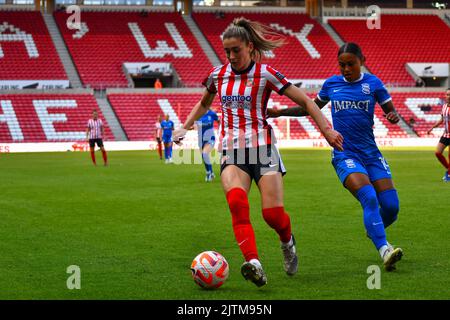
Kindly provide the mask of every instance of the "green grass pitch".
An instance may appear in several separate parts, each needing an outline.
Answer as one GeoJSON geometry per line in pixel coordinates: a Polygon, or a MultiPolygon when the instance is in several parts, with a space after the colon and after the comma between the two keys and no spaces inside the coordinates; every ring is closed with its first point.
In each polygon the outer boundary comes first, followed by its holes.
{"type": "MultiPolygon", "coordinates": [[[[424,150],[387,150],[383,152],[390,164],[401,204],[399,220],[387,230],[388,240],[393,244],[402,247],[405,254],[395,273],[381,272],[381,290],[367,289],[368,265],[381,265],[379,255],[365,235],[360,205],[340,184],[330,162],[330,152],[325,150],[281,150],[288,173],[284,178],[286,211],[290,214],[299,254],[299,273],[291,278],[284,273],[278,238],[262,219],[259,194],[254,184],[250,193],[251,215],[261,259],[268,277],[268,285],[259,289],[240,275],[240,267],[243,261],[231,228],[231,219],[219,179],[205,184],[203,165],[166,165],[158,159],[155,152],[109,152],[110,167],[92,166],[88,153],[0,154],[1,185],[0,200],[1,223],[0,232],[0,299],[328,299],[450,299],[450,215],[448,207],[450,184],[442,182],[443,169],[435,158],[432,149],[424,150]],[[223,254],[230,264],[230,277],[220,289],[211,291],[203,290],[192,281],[189,268],[192,260],[200,251],[215,250],[223,254]],[[68,290],[65,284],[69,275],[66,270],[71,264],[81,267],[81,290],[68,290]]],[[[97,152],[97,162],[102,163],[101,154],[97,152]]]]}

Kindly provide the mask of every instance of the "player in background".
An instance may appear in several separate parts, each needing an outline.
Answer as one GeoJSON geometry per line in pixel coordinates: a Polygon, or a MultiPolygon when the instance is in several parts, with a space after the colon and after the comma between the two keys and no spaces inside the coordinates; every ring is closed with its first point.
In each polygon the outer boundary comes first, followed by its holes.
{"type": "Polygon", "coordinates": [[[219,122],[219,119],[217,113],[210,109],[195,123],[197,127],[198,135],[198,140],[199,148],[202,153],[202,157],[206,170],[206,174],[205,181],[208,182],[212,181],[215,177],[212,166],[210,158],[210,153],[214,147],[216,138],[214,131],[214,122],[219,122]]]}
{"type": "Polygon", "coordinates": [[[173,121],[169,120],[169,116],[167,113],[165,116],[165,121],[164,119],[161,123],[161,127],[163,131],[162,138],[164,145],[165,163],[172,163],[172,132],[174,129],[174,125],[173,121]]]}
{"type": "MultiPolygon", "coordinates": [[[[343,151],[334,149],[332,153],[332,163],[341,182],[360,203],[363,209],[363,219],[367,234],[379,252],[386,270],[391,271],[395,269],[396,262],[400,260],[403,254],[401,247],[395,249],[387,242],[385,229],[396,220],[399,210],[399,199],[392,181],[391,171],[387,162],[377,147],[373,132],[375,103],[379,104],[383,110],[388,121],[394,124],[400,120],[396,112],[390,96],[380,79],[373,75],[361,72],[361,66],[366,62],[361,49],[356,43],[346,43],[339,49],[338,56],[339,67],[342,75],[335,75],[326,80],[321,90],[314,101],[321,109],[331,101],[331,109],[333,125],[344,137],[343,151]]],[[[270,117],[285,116],[306,116],[309,112],[302,106],[281,110],[268,109],[268,113],[270,117]]]]}
{"type": "Polygon", "coordinates": [[[157,148],[160,160],[162,160],[162,133],[161,122],[162,118],[161,115],[158,115],[157,120],[155,124],[155,135],[157,143],[157,148]]]}
{"type": "Polygon", "coordinates": [[[220,97],[222,111],[220,145],[221,155],[221,182],[232,217],[232,225],[236,241],[245,259],[240,271],[245,279],[254,282],[258,287],[267,284],[267,278],[260,261],[253,228],[250,220],[248,195],[253,179],[259,189],[262,205],[262,215],[267,224],[276,231],[279,237],[284,261],[284,269],[289,276],[295,274],[298,269],[298,261],[290,218],[284,208],[282,175],[286,172],[277,148],[274,134],[266,119],[267,102],[272,91],[285,96],[307,109],[329,143],[338,150],[342,150],[342,136],[331,128],[315,103],[300,89],[292,85],[286,77],[268,65],[259,63],[264,51],[271,50],[281,46],[284,42],[280,35],[268,26],[242,18],[236,18],[225,31],[223,37],[223,45],[229,63],[213,68],[202,83],[206,88],[200,101],[196,104],[181,128],[174,132],[174,142],[182,139],[192,124],[208,111],[216,94],[220,97]]]}
{"type": "Polygon", "coordinates": [[[86,141],[89,142],[90,148],[91,159],[92,159],[94,165],[96,165],[95,150],[95,143],[101,150],[105,166],[107,166],[107,154],[104,147],[103,143],[104,129],[103,123],[101,119],[98,119],[98,114],[96,110],[93,110],[92,115],[92,119],[88,120],[86,132],[86,141]]]}
{"type": "Polygon", "coordinates": [[[446,91],[446,103],[442,107],[441,116],[439,120],[429,129],[427,133],[430,134],[433,129],[439,126],[444,122],[444,132],[439,141],[437,145],[435,154],[437,158],[440,162],[446,169],[443,179],[445,183],[450,181],[450,150],[449,153],[449,158],[448,162],[443,154],[446,147],[450,146],[450,87],[446,91]]]}

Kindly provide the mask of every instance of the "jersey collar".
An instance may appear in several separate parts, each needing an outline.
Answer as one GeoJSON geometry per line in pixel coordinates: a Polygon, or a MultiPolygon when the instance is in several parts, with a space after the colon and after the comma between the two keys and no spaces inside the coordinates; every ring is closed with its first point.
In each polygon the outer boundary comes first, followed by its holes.
{"type": "Polygon", "coordinates": [[[358,82],[362,80],[364,76],[364,72],[363,74],[361,71],[360,78],[354,81],[350,81],[352,82],[346,80],[344,76],[343,79],[343,80],[348,83],[354,83],[358,82]]]}
{"type": "Polygon", "coordinates": [[[245,69],[241,71],[238,71],[234,69],[230,64],[230,66],[233,72],[234,73],[238,75],[248,73],[253,67],[255,63],[256,62],[252,60],[249,66],[245,69]]]}

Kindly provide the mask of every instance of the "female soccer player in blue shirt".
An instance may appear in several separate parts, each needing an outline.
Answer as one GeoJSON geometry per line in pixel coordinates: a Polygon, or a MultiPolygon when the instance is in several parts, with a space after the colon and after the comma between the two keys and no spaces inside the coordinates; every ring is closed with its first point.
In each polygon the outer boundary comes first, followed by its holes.
{"type": "Polygon", "coordinates": [[[206,172],[205,182],[211,182],[215,177],[210,159],[210,154],[214,146],[216,138],[214,132],[214,121],[219,122],[219,119],[217,113],[210,109],[196,122],[198,133],[198,142],[200,150],[202,153],[202,158],[205,166],[206,172]]]}
{"type": "Polygon", "coordinates": [[[174,129],[174,125],[173,121],[169,120],[169,116],[167,113],[165,116],[165,121],[164,119],[161,123],[161,127],[163,131],[162,138],[164,145],[165,159],[165,163],[172,163],[172,132],[174,129]]]}
{"type": "MultiPolygon", "coordinates": [[[[364,223],[368,236],[372,241],[382,257],[385,269],[390,272],[395,269],[396,262],[400,260],[403,254],[401,247],[395,249],[387,242],[385,229],[396,220],[399,209],[399,201],[397,193],[392,181],[391,171],[387,162],[377,147],[373,133],[375,104],[378,103],[382,108],[388,121],[394,124],[400,121],[390,96],[380,79],[373,75],[361,72],[361,66],[366,62],[360,47],[354,43],[346,43],[339,49],[338,56],[339,67],[342,75],[335,75],[326,80],[321,90],[314,101],[321,109],[330,102],[334,129],[344,136],[343,151],[332,150],[332,163],[341,182],[359,201],[363,209],[364,223]]],[[[304,116],[308,114],[302,106],[281,110],[268,109],[269,116],[304,116]]]]}

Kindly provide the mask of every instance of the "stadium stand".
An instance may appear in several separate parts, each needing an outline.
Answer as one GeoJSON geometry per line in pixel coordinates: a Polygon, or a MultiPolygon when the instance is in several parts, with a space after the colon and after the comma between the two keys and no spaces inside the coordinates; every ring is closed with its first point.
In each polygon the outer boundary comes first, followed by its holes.
{"type": "Polygon", "coordinates": [[[40,12],[34,11],[0,11],[0,80],[67,80],[67,77],[44,21],[40,12]]]}
{"type": "Polygon", "coordinates": [[[87,122],[91,116],[93,108],[98,110],[99,118],[105,123],[105,140],[114,140],[114,137],[98,106],[94,97],[92,94],[2,94],[0,97],[0,141],[8,143],[11,142],[54,142],[77,141],[84,141],[87,122]]]}
{"type": "MultiPolygon", "coordinates": [[[[442,108],[443,100],[443,92],[421,92],[411,93],[397,92],[391,94],[395,106],[398,112],[405,121],[419,137],[428,137],[427,130],[430,129],[435,122],[440,119],[440,115],[442,108]]],[[[442,135],[443,131],[443,127],[442,126],[433,130],[432,134],[437,137],[442,135]]]]}
{"type": "Polygon", "coordinates": [[[227,60],[221,42],[221,35],[234,18],[243,16],[249,19],[270,25],[286,36],[287,43],[282,47],[273,51],[274,57],[265,59],[262,61],[270,64],[291,79],[326,79],[332,73],[338,72],[336,61],[336,53],[338,49],[337,45],[323,27],[317,22],[305,14],[283,13],[236,13],[226,12],[222,18],[217,17],[214,13],[194,13],[193,17],[201,30],[212,46],[223,63],[227,60]]]}
{"type": "Polygon", "coordinates": [[[415,86],[415,80],[407,73],[406,63],[410,62],[419,63],[434,62],[432,63],[450,62],[450,29],[438,16],[432,15],[383,15],[381,19],[381,29],[368,29],[366,20],[335,20],[329,18],[328,22],[345,41],[359,43],[367,59],[366,65],[370,71],[374,73],[386,84],[390,84],[394,86],[415,86]]]}
{"type": "Polygon", "coordinates": [[[68,16],[65,12],[55,12],[54,16],[76,66],[83,84],[94,88],[117,87],[129,87],[122,65],[126,62],[171,62],[184,86],[198,86],[212,66],[195,38],[180,15],[176,13],[149,13],[144,16],[137,12],[83,12],[83,19],[80,31],[69,30],[66,25],[66,20],[68,16]]]}

